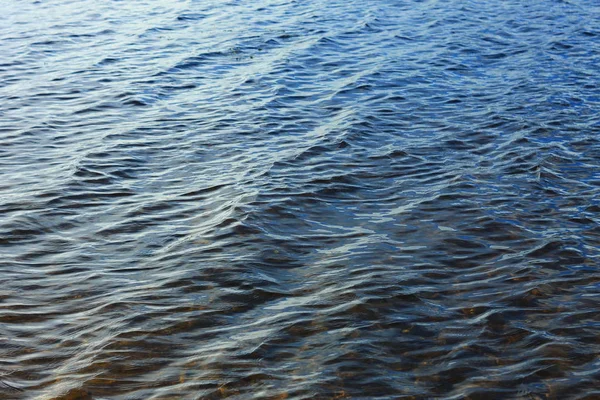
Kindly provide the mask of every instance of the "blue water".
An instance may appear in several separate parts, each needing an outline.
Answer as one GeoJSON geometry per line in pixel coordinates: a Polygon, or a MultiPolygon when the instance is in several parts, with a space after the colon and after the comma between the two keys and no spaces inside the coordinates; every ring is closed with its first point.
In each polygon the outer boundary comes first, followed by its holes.
{"type": "Polygon", "coordinates": [[[588,399],[600,399],[600,5],[595,1],[334,0],[186,1],[0,1],[0,262],[0,398],[13,399],[588,399]]]}

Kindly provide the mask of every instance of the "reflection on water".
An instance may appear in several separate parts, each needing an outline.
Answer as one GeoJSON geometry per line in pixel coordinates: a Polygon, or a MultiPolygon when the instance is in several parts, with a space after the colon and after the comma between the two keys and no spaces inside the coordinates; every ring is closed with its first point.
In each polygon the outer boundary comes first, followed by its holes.
{"type": "Polygon", "coordinates": [[[328,1],[311,0],[120,2],[54,0],[3,3],[0,51],[0,397],[8,399],[247,399],[377,398],[382,399],[589,399],[600,398],[600,224],[600,29],[600,9],[589,1],[328,1]]]}

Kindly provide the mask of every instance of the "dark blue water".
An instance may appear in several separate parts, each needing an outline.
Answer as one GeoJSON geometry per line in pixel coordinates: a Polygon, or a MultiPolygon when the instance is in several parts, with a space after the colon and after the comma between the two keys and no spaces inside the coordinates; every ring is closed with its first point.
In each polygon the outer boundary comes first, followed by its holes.
{"type": "Polygon", "coordinates": [[[0,399],[558,399],[600,399],[600,4],[595,1],[332,0],[190,1],[0,1],[0,290],[0,399]]]}

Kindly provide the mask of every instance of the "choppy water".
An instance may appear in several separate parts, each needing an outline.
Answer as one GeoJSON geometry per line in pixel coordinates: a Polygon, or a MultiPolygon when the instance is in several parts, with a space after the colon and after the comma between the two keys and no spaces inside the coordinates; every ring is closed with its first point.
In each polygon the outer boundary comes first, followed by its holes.
{"type": "Polygon", "coordinates": [[[295,0],[229,1],[3,1],[0,35],[0,398],[15,399],[248,399],[368,398],[373,399],[600,399],[600,7],[596,1],[417,1],[295,0]]]}

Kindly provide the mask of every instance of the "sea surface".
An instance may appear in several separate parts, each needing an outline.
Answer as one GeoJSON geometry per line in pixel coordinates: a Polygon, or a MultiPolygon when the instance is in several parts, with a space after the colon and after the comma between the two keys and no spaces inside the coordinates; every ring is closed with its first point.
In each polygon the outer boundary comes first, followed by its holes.
{"type": "Polygon", "coordinates": [[[231,0],[151,1],[65,0],[29,1],[0,0],[0,249],[0,399],[448,399],[600,399],[600,3],[594,0],[423,0],[231,0]]]}

